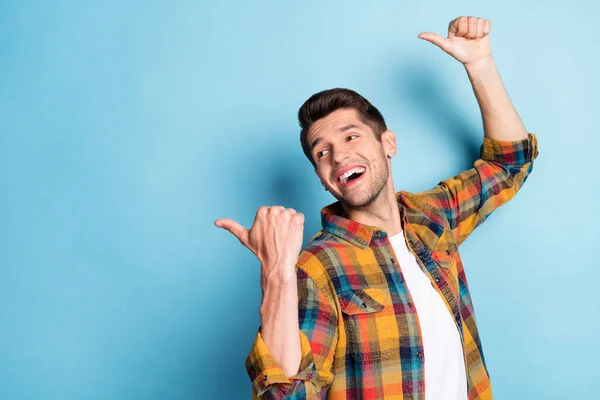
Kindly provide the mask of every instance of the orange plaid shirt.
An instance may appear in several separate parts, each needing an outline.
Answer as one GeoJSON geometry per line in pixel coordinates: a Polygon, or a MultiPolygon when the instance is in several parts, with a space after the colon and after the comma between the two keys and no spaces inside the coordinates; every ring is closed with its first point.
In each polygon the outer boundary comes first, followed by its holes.
{"type": "MultiPolygon", "coordinates": [[[[246,367],[252,383],[253,399],[415,399],[425,399],[423,348],[418,317],[386,233],[377,227],[360,224],[342,217],[340,203],[336,202],[321,211],[323,229],[312,238],[301,254],[297,265],[300,335],[302,350],[302,359],[299,372],[294,376],[287,378],[272,357],[259,332],[246,361],[246,367]]],[[[471,232],[487,218],[492,211],[509,201],[523,185],[532,169],[534,160],[538,155],[536,135],[530,133],[527,139],[516,141],[499,141],[484,137],[480,158],[472,168],[441,182],[431,190],[414,194],[404,191],[396,193],[405,238],[418,263],[442,298],[454,319],[462,341],[468,388],[468,400],[492,399],[491,385],[476,324],[469,288],[458,249],[471,232]]]]}

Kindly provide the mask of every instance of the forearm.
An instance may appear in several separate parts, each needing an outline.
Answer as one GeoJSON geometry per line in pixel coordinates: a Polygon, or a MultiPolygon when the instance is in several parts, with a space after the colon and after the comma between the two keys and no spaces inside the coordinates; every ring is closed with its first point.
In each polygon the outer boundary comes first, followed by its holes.
{"type": "Polygon", "coordinates": [[[505,89],[500,76],[493,59],[489,57],[470,64],[464,65],[470,80],[481,111],[484,129],[484,134],[491,139],[503,141],[514,141],[527,139],[528,135],[525,127],[522,122],[505,89]]]}
{"type": "Polygon", "coordinates": [[[297,282],[294,278],[284,282],[272,280],[264,283],[263,299],[260,307],[261,325],[261,334],[273,357],[287,377],[291,377],[298,372],[302,356],[299,332],[298,309],[298,297],[297,282]]]}

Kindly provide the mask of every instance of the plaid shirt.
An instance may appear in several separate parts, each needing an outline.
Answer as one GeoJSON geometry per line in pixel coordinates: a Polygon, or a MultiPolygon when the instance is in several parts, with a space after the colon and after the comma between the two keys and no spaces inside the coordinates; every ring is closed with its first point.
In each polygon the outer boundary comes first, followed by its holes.
{"type": "MultiPolygon", "coordinates": [[[[301,254],[297,266],[299,305],[299,318],[302,358],[299,372],[288,379],[274,360],[258,331],[246,364],[253,390],[253,399],[425,399],[423,346],[418,317],[386,233],[377,227],[360,224],[342,217],[342,206],[337,202],[322,209],[322,230],[312,238],[301,254]]],[[[458,247],[493,211],[511,199],[526,181],[538,153],[536,136],[530,133],[527,139],[516,141],[499,141],[484,137],[480,159],[474,162],[474,167],[440,183],[431,190],[414,194],[402,190],[396,194],[402,221],[403,234],[410,250],[453,316],[461,338],[465,361],[469,400],[492,398],[491,384],[484,358],[470,294],[458,247]]]]}

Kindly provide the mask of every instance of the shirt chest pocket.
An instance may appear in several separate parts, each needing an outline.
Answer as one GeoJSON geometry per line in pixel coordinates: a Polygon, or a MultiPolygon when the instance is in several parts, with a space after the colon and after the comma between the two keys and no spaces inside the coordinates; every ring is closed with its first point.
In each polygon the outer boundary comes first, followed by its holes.
{"type": "Polygon", "coordinates": [[[389,358],[398,343],[398,332],[396,319],[389,296],[386,290],[378,288],[365,288],[346,291],[338,295],[343,318],[344,327],[346,335],[346,351],[356,362],[369,362],[389,358]]]}

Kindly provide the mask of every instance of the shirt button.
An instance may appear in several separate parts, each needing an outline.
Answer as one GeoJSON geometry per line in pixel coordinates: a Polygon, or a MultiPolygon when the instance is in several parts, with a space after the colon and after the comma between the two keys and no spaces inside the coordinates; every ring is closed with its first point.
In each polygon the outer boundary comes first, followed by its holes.
{"type": "Polygon", "coordinates": [[[412,308],[412,304],[411,303],[407,303],[407,305],[408,307],[412,308]]]}
{"type": "Polygon", "coordinates": [[[381,231],[376,231],[375,233],[375,237],[381,239],[386,237],[388,235],[385,232],[381,231]]]}
{"type": "Polygon", "coordinates": [[[419,351],[416,353],[417,358],[418,357],[421,358],[423,357],[423,353],[419,351]]]}
{"type": "Polygon", "coordinates": [[[436,283],[439,283],[440,279],[441,278],[437,278],[435,279],[436,283]]]}
{"type": "Polygon", "coordinates": [[[367,308],[367,304],[365,303],[363,303],[361,304],[362,308],[367,308]]]}
{"type": "Polygon", "coordinates": [[[268,376],[266,375],[264,375],[263,379],[266,381],[268,378],[268,376]]]}
{"type": "Polygon", "coordinates": [[[450,255],[450,250],[446,250],[445,253],[446,255],[450,255]]]}
{"type": "Polygon", "coordinates": [[[395,263],[395,259],[393,258],[390,259],[390,260],[393,265],[395,263]]]}

